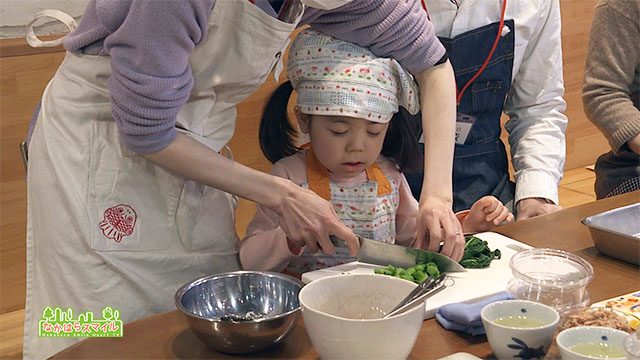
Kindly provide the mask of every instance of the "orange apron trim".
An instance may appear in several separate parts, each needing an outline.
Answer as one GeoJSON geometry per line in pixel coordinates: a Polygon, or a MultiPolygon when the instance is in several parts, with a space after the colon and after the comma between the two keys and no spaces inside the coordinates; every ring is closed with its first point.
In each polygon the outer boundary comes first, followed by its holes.
{"type": "MultiPolygon", "coordinates": [[[[329,201],[331,200],[330,183],[329,174],[327,170],[318,160],[313,151],[310,147],[307,147],[306,154],[306,172],[308,185],[309,189],[313,191],[321,197],[329,201]]],[[[387,178],[376,162],[365,169],[366,174],[368,181],[375,181],[377,184],[377,196],[391,195],[391,186],[387,178]]]]}
{"type": "Polygon", "coordinates": [[[388,179],[380,168],[377,163],[374,163],[366,169],[367,178],[371,181],[372,180],[377,183],[377,196],[383,196],[391,194],[391,186],[388,179]]]}

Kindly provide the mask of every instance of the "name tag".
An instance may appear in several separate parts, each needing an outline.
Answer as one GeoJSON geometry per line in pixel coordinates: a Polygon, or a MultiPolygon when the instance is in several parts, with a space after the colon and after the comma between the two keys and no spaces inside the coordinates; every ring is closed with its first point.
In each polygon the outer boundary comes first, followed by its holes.
{"type": "Polygon", "coordinates": [[[455,135],[455,144],[464,144],[466,141],[470,131],[474,124],[476,119],[475,117],[467,114],[458,113],[457,115],[455,135]]]}

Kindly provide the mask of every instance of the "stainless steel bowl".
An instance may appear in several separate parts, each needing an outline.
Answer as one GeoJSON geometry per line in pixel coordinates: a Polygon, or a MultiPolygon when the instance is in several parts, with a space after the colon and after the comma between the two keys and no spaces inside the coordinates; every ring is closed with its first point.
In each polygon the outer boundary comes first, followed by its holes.
{"type": "Polygon", "coordinates": [[[199,278],[184,285],[176,292],[175,301],[177,308],[183,312],[191,329],[199,339],[211,348],[219,352],[231,354],[247,354],[265,350],[281,342],[292,330],[300,316],[300,308],[298,297],[302,284],[299,280],[283,274],[267,272],[238,271],[199,278]]]}

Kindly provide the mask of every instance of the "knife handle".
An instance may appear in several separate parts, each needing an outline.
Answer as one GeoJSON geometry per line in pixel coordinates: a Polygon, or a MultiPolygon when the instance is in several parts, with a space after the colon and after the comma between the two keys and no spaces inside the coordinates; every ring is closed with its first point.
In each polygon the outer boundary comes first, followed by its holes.
{"type": "Polygon", "coordinates": [[[329,237],[332,243],[335,247],[346,248],[347,246],[345,241],[338,237],[334,235],[329,235],[329,237]]]}

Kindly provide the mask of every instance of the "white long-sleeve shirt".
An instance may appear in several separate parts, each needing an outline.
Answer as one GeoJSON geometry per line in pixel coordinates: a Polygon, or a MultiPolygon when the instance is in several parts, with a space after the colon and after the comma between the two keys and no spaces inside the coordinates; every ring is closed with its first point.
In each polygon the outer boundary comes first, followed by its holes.
{"type": "MultiPolygon", "coordinates": [[[[515,23],[515,48],[512,87],[507,96],[504,111],[510,117],[505,127],[508,132],[516,183],[515,204],[521,199],[533,197],[542,197],[558,203],[558,185],[562,176],[566,154],[565,133],[568,120],[564,114],[566,103],[563,98],[564,90],[562,63],[560,5],[559,0],[507,0],[505,19],[513,19],[515,23]]],[[[427,9],[436,31],[437,36],[451,38],[471,30],[499,21],[503,0],[461,0],[459,8],[449,0],[426,0],[427,9]]]]}

